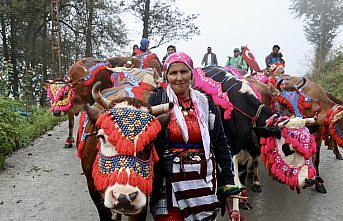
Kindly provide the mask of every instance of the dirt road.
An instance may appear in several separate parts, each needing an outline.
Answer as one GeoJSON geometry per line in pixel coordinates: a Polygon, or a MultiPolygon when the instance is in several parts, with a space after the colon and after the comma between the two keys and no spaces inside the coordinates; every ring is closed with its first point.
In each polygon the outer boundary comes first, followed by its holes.
{"type": "MultiPolygon", "coordinates": [[[[86,181],[81,169],[80,162],[76,155],[76,149],[62,149],[66,135],[67,121],[63,123],[34,141],[33,145],[18,151],[6,159],[6,169],[0,172],[0,221],[7,221],[90,221],[98,220],[97,213],[87,191],[86,181]]],[[[321,169],[322,177],[324,178],[328,194],[324,195],[317,193],[311,189],[306,190],[300,195],[290,191],[287,187],[273,181],[266,175],[266,171],[261,169],[263,192],[259,194],[252,194],[251,202],[254,209],[248,212],[243,212],[248,220],[257,220],[298,221],[309,220],[313,221],[320,220],[343,220],[343,198],[341,189],[343,184],[343,161],[336,160],[328,150],[322,149],[321,169]]],[[[218,220],[228,220],[220,218],[218,220]]]]}

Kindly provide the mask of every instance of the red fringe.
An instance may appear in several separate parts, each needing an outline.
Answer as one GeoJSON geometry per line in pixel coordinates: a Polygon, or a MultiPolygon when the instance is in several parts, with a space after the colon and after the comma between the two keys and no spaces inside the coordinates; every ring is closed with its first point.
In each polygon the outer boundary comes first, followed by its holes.
{"type": "Polygon", "coordinates": [[[81,141],[82,134],[83,130],[83,125],[86,119],[86,112],[82,112],[80,116],[79,125],[77,135],[77,155],[80,159],[81,157],[85,143],[81,141]]]}
{"type": "Polygon", "coordinates": [[[110,64],[108,66],[102,65],[98,67],[94,70],[93,69],[91,78],[86,81],[84,81],[84,86],[88,86],[93,83],[95,76],[101,72],[102,71],[107,69],[107,67],[110,67],[111,69],[112,65],[110,64]]]}
{"type": "Polygon", "coordinates": [[[148,55],[144,58],[143,69],[146,68],[150,67],[149,66],[149,61],[150,63],[151,59],[155,59],[160,63],[159,59],[155,53],[152,53],[148,55]]]}
{"type": "Polygon", "coordinates": [[[343,106],[341,105],[339,106],[335,106],[326,112],[326,115],[323,121],[322,127],[321,128],[322,138],[325,142],[325,146],[329,146],[329,135],[335,140],[338,146],[343,147],[343,138],[340,137],[337,133],[334,128],[334,124],[333,122],[334,116],[338,113],[343,110],[343,106]]]}
{"type": "MultiPolygon", "coordinates": [[[[141,191],[149,196],[152,192],[152,188],[153,172],[148,178],[144,178],[139,175],[135,173],[134,173],[132,169],[130,169],[130,174],[127,173],[125,168],[121,169],[122,170],[117,169],[112,173],[108,174],[104,174],[99,171],[98,166],[98,161],[99,155],[97,155],[93,165],[92,177],[93,177],[95,186],[98,191],[103,192],[107,189],[108,186],[112,186],[116,184],[117,183],[123,185],[129,184],[130,185],[136,187],[138,187],[141,191]]],[[[153,165],[151,165],[152,169],[153,165]]]]}
{"type": "Polygon", "coordinates": [[[144,148],[144,147],[152,142],[152,140],[154,140],[160,131],[161,129],[161,125],[157,118],[156,118],[148,124],[146,130],[141,132],[141,134],[139,134],[136,141],[135,140],[136,150],[137,152],[141,152],[144,148]]]}
{"type": "Polygon", "coordinates": [[[142,94],[143,96],[143,92],[152,91],[154,88],[150,85],[146,83],[142,82],[137,83],[139,84],[138,86],[134,86],[132,89],[132,93],[134,94],[135,98],[141,100],[143,99],[142,94]]]}

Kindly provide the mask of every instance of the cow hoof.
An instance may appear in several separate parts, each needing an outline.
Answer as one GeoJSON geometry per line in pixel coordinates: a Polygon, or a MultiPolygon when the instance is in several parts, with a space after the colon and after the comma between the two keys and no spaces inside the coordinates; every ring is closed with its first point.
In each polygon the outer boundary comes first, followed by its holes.
{"type": "Polygon", "coordinates": [[[240,202],[239,204],[239,208],[245,210],[251,210],[253,207],[248,203],[250,202],[240,202]]]}
{"type": "Polygon", "coordinates": [[[327,192],[323,184],[324,183],[319,183],[315,185],[315,188],[317,192],[324,194],[328,193],[327,192]]]}
{"type": "Polygon", "coordinates": [[[335,152],[334,153],[336,157],[336,159],[341,160],[343,160],[343,158],[339,151],[335,152]]]}
{"type": "Polygon", "coordinates": [[[71,143],[66,143],[64,147],[64,148],[68,149],[73,147],[73,144],[71,143]]]}
{"type": "Polygon", "coordinates": [[[257,184],[253,184],[251,188],[252,190],[253,191],[257,193],[260,193],[262,191],[261,186],[262,185],[257,184]]]}

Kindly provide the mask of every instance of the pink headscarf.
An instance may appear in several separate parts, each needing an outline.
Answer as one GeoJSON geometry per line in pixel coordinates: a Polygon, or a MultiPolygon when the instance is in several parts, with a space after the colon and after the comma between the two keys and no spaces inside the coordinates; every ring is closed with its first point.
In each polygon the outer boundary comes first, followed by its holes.
{"type": "Polygon", "coordinates": [[[173,53],[167,57],[165,62],[163,66],[164,75],[166,76],[167,73],[171,65],[172,64],[176,62],[183,63],[187,65],[189,69],[193,72],[194,66],[193,67],[193,62],[190,56],[183,52],[175,52],[177,53],[173,53]]]}

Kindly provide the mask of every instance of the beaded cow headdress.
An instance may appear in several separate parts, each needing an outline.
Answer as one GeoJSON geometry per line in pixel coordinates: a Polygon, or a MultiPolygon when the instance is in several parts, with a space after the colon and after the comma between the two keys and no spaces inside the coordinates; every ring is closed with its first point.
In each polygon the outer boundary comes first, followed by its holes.
{"type": "MultiPolygon", "coordinates": [[[[107,140],[115,147],[118,154],[111,156],[105,156],[99,151],[93,166],[93,177],[96,188],[100,191],[104,191],[109,185],[113,185],[116,183],[123,185],[128,184],[132,186],[137,186],[143,192],[149,195],[152,189],[153,165],[158,159],[158,157],[152,144],[153,138],[154,140],[161,129],[160,123],[155,117],[148,113],[141,110],[137,110],[128,108],[115,108],[107,111],[100,116],[96,123],[97,127],[103,129],[104,133],[108,136],[107,140]],[[150,159],[145,161],[138,158],[136,155],[150,146],[151,152],[150,159]]],[[[100,142],[98,146],[100,149],[100,142]]]]}

